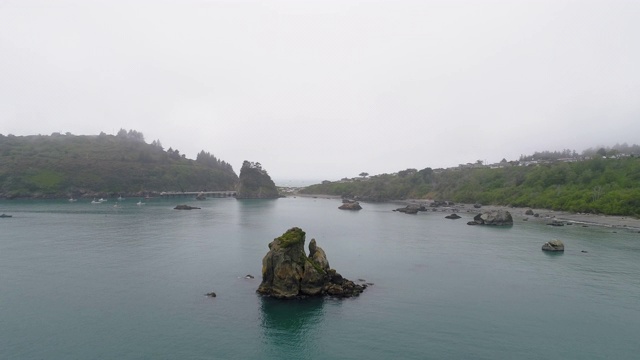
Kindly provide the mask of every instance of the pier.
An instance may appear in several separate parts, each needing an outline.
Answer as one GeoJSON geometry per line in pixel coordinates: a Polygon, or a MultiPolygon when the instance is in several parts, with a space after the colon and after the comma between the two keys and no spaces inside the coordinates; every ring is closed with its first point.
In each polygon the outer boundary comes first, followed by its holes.
{"type": "Polygon", "coordinates": [[[227,197],[236,197],[236,191],[229,190],[227,191],[207,191],[185,192],[163,192],[159,195],[164,198],[181,197],[195,197],[199,195],[202,195],[206,197],[222,198],[227,197]]]}

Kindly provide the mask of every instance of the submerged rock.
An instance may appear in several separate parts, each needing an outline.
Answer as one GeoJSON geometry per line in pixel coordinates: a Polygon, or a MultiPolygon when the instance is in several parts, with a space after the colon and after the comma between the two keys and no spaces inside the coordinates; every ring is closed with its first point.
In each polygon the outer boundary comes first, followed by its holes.
{"type": "Polygon", "coordinates": [[[262,295],[285,299],[289,299],[310,296],[323,296],[348,297],[357,296],[365,290],[366,284],[358,285],[344,278],[335,269],[331,269],[324,250],[317,245],[314,238],[309,242],[309,257],[304,252],[305,234],[300,228],[295,227],[288,230],[281,236],[273,240],[269,245],[269,251],[263,259],[262,280],[257,292],[262,295]]]}
{"type": "Polygon", "coordinates": [[[187,210],[200,209],[202,208],[196,207],[195,207],[187,205],[181,204],[182,205],[178,205],[173,209],[178,210],[187,210]]]}
{"type": "Polygon", "coordinates": [[[559,240],[555,239],[545,243],[542,247],[542,250],[547,251],[564,251],[564,244],[559,240]]]}

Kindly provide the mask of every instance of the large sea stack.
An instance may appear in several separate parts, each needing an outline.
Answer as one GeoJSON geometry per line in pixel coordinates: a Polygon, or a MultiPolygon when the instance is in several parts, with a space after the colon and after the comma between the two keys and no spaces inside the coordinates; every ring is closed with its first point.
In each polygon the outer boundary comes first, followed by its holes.
{"type": "Polygon", "coordinates": [[[262,168],[261,164],[247,161],[244,161],[240,172],[238,188],[236,195],[236,199],[271,199],[279,197],[279,193],[275,184],[268,174],[267,171],[262,168]]]}
{"type": "Polygon", "coordinates": [[[295,227],[288,230],[269,244],[269,251],[263,259],[262,280],[257,292],[262,295],[285,299],[301,298],[309,296],[319,296],[350,297],[357,296],[364,291],[366,285],[358,285],[344,278],[335,270],[331,269],[324,250],[317,245],[314,238],[309,242],[309,255],[307,256],[304,249],[305,239],[305,233],[302,229],[295,227]]]}

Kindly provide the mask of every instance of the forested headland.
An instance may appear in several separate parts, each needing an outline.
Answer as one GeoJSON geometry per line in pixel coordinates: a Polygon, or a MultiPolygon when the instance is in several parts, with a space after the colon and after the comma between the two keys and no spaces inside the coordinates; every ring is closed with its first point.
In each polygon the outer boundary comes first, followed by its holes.
{"type": "Polygon", "coordinates": [[[360,178],[346,179],[309,186],[300,192],[308,194],[327,194],[372,201],[385,201],[395,199],[428,199],[522,207],[528,207],[598,214],[640,216],[640,157],[615,150],[602,148],[597,150],[589,149],[579,156],[575,153],[558,153],[542,152],[510,162],[505,160],[493,166],[485,166],[480,163],[446,169],[408,169],[392,174],[383,174],[369,177],[363,172],[360,178]]]}
{"type": "Polygon", "coordinates": [[[143,134],[134,130],[121,130],[115,135],[102,134],[93,136],[66,134],[24,136],[0,135],[0,197],[8,198],[25,197],[77,197],[95,194],[143,194],[153,192],[172,191],[235,190],[238,178],[231,165],[204,151],[200,152],[195,160],[188,159],[177,150],[163,148],[159,140],[155,140],[149,144],[145,142],[143,134]]]}

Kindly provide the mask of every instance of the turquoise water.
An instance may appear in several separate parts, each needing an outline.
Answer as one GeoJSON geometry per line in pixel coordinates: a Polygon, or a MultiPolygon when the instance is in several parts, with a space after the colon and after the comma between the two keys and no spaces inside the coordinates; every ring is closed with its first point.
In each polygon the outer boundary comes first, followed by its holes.
{"type": "Polygon", "coordinates": [[[640,234],[629,231],[577,226],[551,227],[541,223],[519,222],[507,229],[467,226],[471,213],[456,221],[444,219],[444,213],[422,213],[414,216],[391,212],[395,204],[365,204],[360,212],[339,211],[337,200],[298,198],[256,201],[214,198],[206,201],[152,200],[142,207],[127,199],[116,209],[113,201],[98,205],[60,201],[0,201],[0,212],[14,215],[0,220],[0,359],[513,359],[636,359],[640,351],[640,234]],[[360,298],[339,301],[334,299],[283,302],[258,297],[254,292],[260,282],[261,260],[270,241],[294,225],[300,227],[326,251],[330,264],[350,280],[361,278],[374,283],[360,298]],[[567,247],[565,254],[551,255],[540,250],[542,243],[559,237],[567,247]],[[183,211],[171,210],[179,201],[203,207],[199,210],[183,211]],[[203,296],[212,290],[218,295],[215,299],[203,296]],[[248,273],[257,277],[252,280],[243,278],[248,273]]]}

